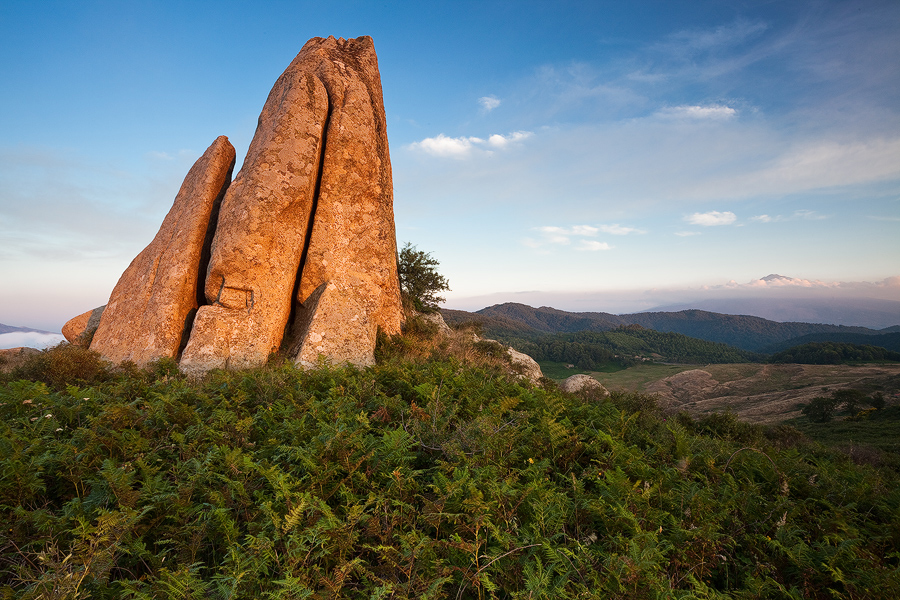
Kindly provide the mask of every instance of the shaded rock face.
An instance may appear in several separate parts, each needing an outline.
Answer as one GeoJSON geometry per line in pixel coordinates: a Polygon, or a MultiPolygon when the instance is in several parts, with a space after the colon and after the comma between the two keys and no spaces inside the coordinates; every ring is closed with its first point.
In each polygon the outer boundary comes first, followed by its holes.
{"type": "Polygon", "coordinates": [[[116,284],[89,347],[113,362],[129,360],[141,365],[163,357],[175,358],[182,344],[184,332],[200,302],[198,291],[202,286],[206,268],[204,253],[209,251],[209,224],[213,221],[222,197],[230,182],[235,160],[235,150],[225,136],[219,136],[193,166],[185,179],[172,206],[155,238],[130,264],[116,284]]]}
{"type": "Polygon", "coordinates": [[[68,342],[77,345],[88,347],[97,328],[106,305],[103,305],[74,317],[64,324],[62,328],[62,333],[68,342]]]}
{"type": "Polygon", "coordinates": [[[244,368],[263,364],[273,352],[286,351],[298,364],[313,365],[323,356],[332,361],[365,365],[373,363],[377,329],[399,334],[402,316],[393,212],[392,179],[380,78],[373,42],[368,36],[350,40],[311,38],[274,85],[260,115],[258,127],[238,176],[230,182],[235,152],[222,136],[193,167],[157,237],[132,263],[120,279],[105,310],[91,346],[112,361],[132,360],[140,365],[163,356],[177,357],[184,372],[197,375],[213,368],[244,368]],[[229,164],[223,143],[231,150],[229,164]]]}

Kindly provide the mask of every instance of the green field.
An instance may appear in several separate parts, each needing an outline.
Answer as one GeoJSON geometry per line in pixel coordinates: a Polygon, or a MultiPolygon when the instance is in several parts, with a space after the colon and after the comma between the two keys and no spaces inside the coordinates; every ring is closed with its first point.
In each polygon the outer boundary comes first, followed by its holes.
{"type": "Polygon", "coordinates": [[[566,367],[569,363],[550,361],[538,361],[538,362],[545,377],[556,380],[562,380],[576,374],[589,374],[597,376],[606,376],[611,373],[621,372],[627,370],[626,368],[615,364],[611,364],[605,365],[603,369],[599,371],[588,371],[577,367],[571,368],[566,367]]]}
{"type": "Polygon", "coordinates": [[[608,390],[626,392],[643,390],[645,385],[651,382],[671,376],[683,371],[698,368],[698,365],[671,365],[655,363],[645,363],[625,369],[621,369],[614,372],[591,372],[590,374],[600,381],[608,390]]]}

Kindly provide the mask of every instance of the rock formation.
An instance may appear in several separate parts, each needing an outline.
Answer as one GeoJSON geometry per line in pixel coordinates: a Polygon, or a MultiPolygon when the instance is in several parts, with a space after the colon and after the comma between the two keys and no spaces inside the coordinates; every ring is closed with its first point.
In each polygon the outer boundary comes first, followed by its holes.
{"type": "Polygon", "coordinates": [[[373,42],[369,36],[348,40],[311,38],[278,80],[268,96],[241,170],[230,185],[230,165],[224,178],[223,137],[217,140],[192,169],[157,237],[133,262],[114,289],[91,346],[112,361],[132,360],[140,365],[163,356],[179,357],[183,371],[197,375],[213,368],[241,368],[263,364],[272,352],[286,351],[302,365],[315,364],[321,355],[332,361],[371,365],[377,329],[399,334],[402,317],[392,199],[392,180],[380,78],[373,42]]]}
{"type": "Polygon", "coordinates": [[[184,333],[201,301],[197,294],[204,280],[211,229],[221,199],[230,182],[235,160],[235,150],[225,136],[219,136],[193,166],[185,179],[168,214],[153,241],[135,258],[120,278],[112,292],[90,346],[115,363],[129,360],[141,365],[163,357],[175,358],[182,345],[184,333]]]}
{"type": "Polygon", "coordinates": [[[302,364],[313,364],[319,355],[360,365],[372,363],[376,328],[395,334],[400,330],[401,313],[392,202],[392,183],[380,79],[372,38],[347,40],[312,38],[274,85],[260,116],[258,128],[242,168],[223,200],[206,281],[206,305],[200,308],[181,365],[187,371],[224,367],[243,367],[261,364],[284,343],[302,364]]]}
{"type": "Polygon", "coordinates": [[[537,385],[543,377],[542,371],[538,363],[530,356],[516,350],[510,346],[506,349],[512,365],[520,371],[522,377],[528,380],[533,384],[537,385]]]}
{"type": "Polygon", "coordinates": [[[85,312],[69,320],[62,328],[62,333],[68,342],[77,345],[88,347],[99,324],[106,305],[99,307],[85,312]]]}
{"type": "Polygon", "coordinates": [[[572,393],[578,392],[584,390],[595,390],[603,397],[609,396],[608,390],[594,378],[585,374],[576,374],[567,378],[560,383],[560,389],[565,392],[572,393]]]}

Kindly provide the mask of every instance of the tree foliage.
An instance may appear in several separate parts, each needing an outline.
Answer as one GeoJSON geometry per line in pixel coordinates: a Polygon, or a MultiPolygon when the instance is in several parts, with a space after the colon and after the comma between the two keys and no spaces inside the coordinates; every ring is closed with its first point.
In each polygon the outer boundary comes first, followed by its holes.
{"type": "Polygon", "coordinates": [[[596,370],[607,364],[629,366],[648,359],[679,363],[728,363],[753,361],[757,358],[754,354],[725,344],[696,339],[682,334],[656,331],[636,325],[626,325],[605,332],[586,331],[567,333],[536,335],[500,336],[503,340],[539,361],[551,361],[571,363],[583,369],[596,370]]]}
{"type": "Polygon", "coordinates": [[[439,295],[442,291],[450,291],[448,280],[438,272],[439,262],[429,253],[419,250],[408,241],[400,251],[399,256],[398,273],[402,292],[412,303],[415,309],[421,311],[437,310],[439,303],[444,302],[445,298],[439,295]]]}
{"type": "Polygon", "coordinates": [[[895,362],[900,361],[900,353],[878,346],[828,341],[830,342],[811,342],[792,347],[776,353],[770,359],[772,363],[826,364],[843,364],[857,362],[895,362]]]}
{"type": "Polygon", "coordinates": [[[851,416],[856,414],[861,405],[868,405],[877,410],[884,408],[885,404],[883,392],[876,392],[869,396],[862,390],[847,388],[833,391],[830,397],[815,397],[800,411],[814,422],[823,423],[831,421],[839,410],[851,416]]]}

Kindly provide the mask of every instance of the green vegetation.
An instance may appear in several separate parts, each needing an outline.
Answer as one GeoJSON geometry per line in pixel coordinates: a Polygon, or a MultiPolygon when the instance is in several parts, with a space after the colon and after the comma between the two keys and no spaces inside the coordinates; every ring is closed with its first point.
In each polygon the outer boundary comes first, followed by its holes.
{"type": "Polygon", "coordinates": [[[855,416],[862,405],[867,405],[876,410],[881,410],[885,405],[883,392],[877,392],[867,397],[864,391],[856,389],[841,389],[833,392],[830,397],[815,397],[800,411],[813,422],[822,423],[832,420],[839,409],[849,416],[855,416]]]}
{"type": "Polygon", "coordinates": [[[302,371],[276,361],[265,368],[242,372],[213,372],[200,382],[185,381],[170,362],[116,371],[72,347],[56,348],[0,386],[0,597],[35,598],[821,598],[900,598],[900,481],[895,471],[852,462],[844,454],[807,441],[795,428],[752,426],[727,416],[665,418],[646,395],[617,393],[608,399],[532,387],[512,377],[504,359],[466,343],[471,332],[438,339],[415,325],[405,336],[380,340],[377,366],[361,369],[328,367],[302,371]]]}
{"type": "Polygon", "coordinates": [[[500,336],[504,341],[541,362],[550,361],[573,364],[582,369],[593,371],[604,371],[606,365],[617,365],[620,369],[649,360],[677,363],[700,364],[746,362],[758,359],[756,355],[724,344],[700,340],[676,333],[664,333],[644,328],[638,325],[628,325],[604,332],[584,331],[580,332],[526,336],[500,336]]]}
{"type": "Polygon", "coordinates": [[[879,410],[868,408],[848,418],[826,422],[816,422],[808,418],[795,419],[790,423],[811,439],[841,450],[850,456],[855,462],[881,466],[888,466],[900,472],[900,406],[893,406],[879,410]]]}
{"type": "Polygon", "coordinates": [[[835,342],[812,342],[793,347],[776,353],[771,356],[770,361],[774,363],[825,364],[847,364],[865,362],[900,362],[900,353],[877,346],[835,342]]]}
{"type": "Polygon", "coordinates": [[[414,309],[421,312],[438,310],[438,304],[446,300],[438,295],[442,292],[450,290],[448,280],[437,271],[439,262],[428,253],[417,249],[407,241],[399,253],[398,262],[398,271],[401,289],[406,303],[411,304],[414,309]]]}

